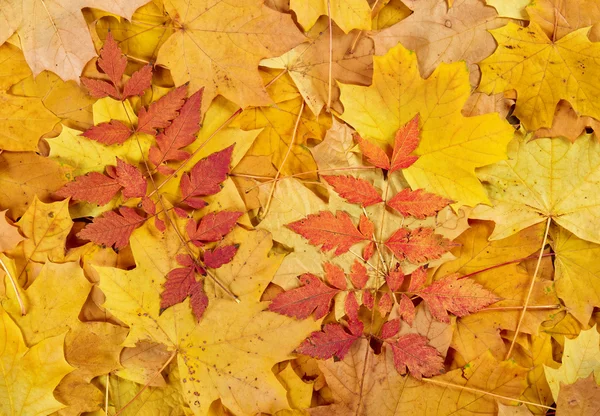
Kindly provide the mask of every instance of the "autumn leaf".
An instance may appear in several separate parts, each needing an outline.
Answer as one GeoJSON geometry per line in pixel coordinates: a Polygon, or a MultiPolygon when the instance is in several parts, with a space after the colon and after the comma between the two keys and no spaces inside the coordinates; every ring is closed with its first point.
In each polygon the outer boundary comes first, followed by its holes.
{"type": "Polygon", "coordinates": [[[127,207],[121,207],[118,213],[114,211],[110,211],[106,213],[101,217],[97,218],[94,222],[78,233],[79,238],[87,239],[101,245],[110,246],[115,246],[115,248],[120,248],[124,247],[128,244],[130,235],[136,228],[142,224],[145,218],[139,215],[134,209],[127,207]]]}
{"type": "Polygon", "coordinates": [[[405,216],[413,216],[419,219],[423,219],[429,216],[432,216],[452,202],[445,198],[424,191],[420,189],[412,191],[409,187],[399,192],[391,199],[386,204],[405,216]]]}
{"type": "Polygon", "coordinates": [[[412,231],[402,228],[397,231],[384,243],[396,256],[400,260],[408,259],[411,263],[420,263],[439,258],[452,247],[452,243],[438,235],[434,234],[433,229],[425,228],[418,228],[412,231]]]}
{"type": "Polygon", "coordinates": [[[334,357],[337,359],[343,359],[354,343],[363,334],[351,334],[345,331],[341,325],[335,324],[327,324],[322,331],[314,333],[308,338],[297,348],[297,352],[321,359],[328,359],[334,357]]]}
{"type": "Polygon", "coordinates": [[[371,29],[371,10],[368,3],[364,0],[351,0],[347,1],[335,0],[328,2],[324,0],[291,0],[289,7],[297,13],[299,22],[307,32],[312,27],[321,15],[329,15],[342,29],[346,33],[353,29],[361,29],[366,30],[371,29]],[[331,11],[328,11],[329,7],[331,11]]]}
{"type": "Polygon", "coordinates": [[[380,194],[370,183],[365,180],[348,176],[338,176],[326,175],[322,177],[326,182],[333,186],[334,190],[342,197],[348,200],[348,202],[359,204],[364,207],[378,203],[382,201],[380,194]]]}
{"type": "Polygon", "coordinates": [[[410,334],[402,336],[392,343],[390,343],[394,358],[394,365],[400,374],[404,374],[408,371],[417,379],[421,379],[423,376],[428,377],[440,374],[443,364],[443,359],[435,348],[427,345],[427,338],[416,334],[410,334]]]}

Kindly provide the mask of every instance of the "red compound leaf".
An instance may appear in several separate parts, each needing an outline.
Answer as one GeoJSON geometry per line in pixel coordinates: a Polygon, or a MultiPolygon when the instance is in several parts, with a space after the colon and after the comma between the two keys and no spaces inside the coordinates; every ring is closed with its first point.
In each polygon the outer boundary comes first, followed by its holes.
{"type": "Polygon", "coordinates": [[[313,332],[310,337],[303,341],[301,345],[295,350],[299,353],[311,356],[312,357],[322,359],[328,359],[334,357],[340,360],[343,359],[352,346],[355,341],[360,338],[360,335],[352,334],[347,333],[341,325],[337,324],[326,324],[323,331],[313,332]]]}
{"type": "Polygon", "coordinates": [[[463,317],[476,312],[500,300],[499,298],[479,284],[470,279],[460,279],[458,274],[452,274],[437,281],[422,290],[416,292],[426,303],[433,317],[442,322],[449,322],[448,311],[459,317],[463,317]]]}
{"type": "Polygon", "coordinates": [[[163,292],[161,294],[161,311],[169,307],[182,302],[189,296],[192,310],[197,320],[201,318],[208,304],[208,298],[204,292],[202,281],[196,281],[195,275],[198,270],[194,265],[193,260],[188,256],[181,256],[186,258],[179,262],[186,267],[173,269],[167,274],[163,292]]]}
{"type": "Polygon", "coordinates": [[[142,174],[137,168],[117,158],[116,179],[123,188],[122,195],[126,198],[136,198],[145,196],[146,194],[147,183],[142,174]]]}
{"type": "Polygon", "coordinates": [[[390,162],[389,158],[383,149],[374,144],[369,141],[362,138],[355,133],[354,138],[358,143],[361,151],[366,158],[368,162],[381,169],[390,170],[390,162]]]}
{"type": "Polygon", "coordinates": [[[225,264],[231,262],[237,251],[238,247],[235,245],[226,245],[228,246],[218,247],[213,250],[209,250],[205,251],[204,256],[204,263],[207,267],[214,268],[218,268],[225,264]]]}
{"type": "Polygon", "coordinates": [[[219,241],[233,229],[238,219],[243,213],[242,212],[220,211],[222,212],[210,213],[203,217],[198,224],[193,220],[189,221],[186,228],[189,238],[195,244],[200,246],[202,243],[219,241]]]}
{"type": "Polygon", "coordinates": [[[321,246],[321,251],[327,251],[335,248],[335,255],[340,255],[348,251],[351,246],[366,239],[354,225],[350,217],[346,212],[338,211],[335,217],[330,211],[322,211],[316,214],[312,214],[301,220],[288,224],[287,227],[306,238],[312,245],[321,246]]]}
{"type": "Polygon", "coordinates": [[[297,288],[278,294],[273,300],[269,306],[270,311],[299,319],[307,319],[312,313],[315,320],[324,317],[329,311],[330,305],[333,298],[340,290],[332,288],[326,285],[317,277],[309,273],[300,276],[301,286],[297,288]]]}
{"type": "Polygon", "coordinates": [[[383,201],[377,190],[366,180],[347,176],[339,175],[341,176],[321,176],[325,181],[330,184],[339,195],[350,203],[359,204],[364,207],[366,207],[383,201]]]}
{"type": "Polygon", "coordinates": [[[409,155],[418,147],[419,141],[419,132],[418,127],[419,119],[419,115],[417,115],[396,133],[395,141],[392,158],[391,159],[390,173],[400,169],[405,169],[411,166],[419,157],[409,155]]]}
{"type": "Polygon", "coordinates": [[[179,111],[185,102],[187,90],[187,85],[183,85],[171,91],[156,101],[150,104],[147,111],[143,106],[138,113],[138,123],[136,131],[156,135],[156,129],[168,127],[173,119],[177,117],[179,111]]]}
{"type": "Polygon", "coordinates": [[[127,58],[122,53],[117,43],[110,32],[109,32],[107,36],[98,60],[98,65],[102,71],[106,74],[117,88],[120,84],[126,68],[127,62],[127,58]]]}
{"type": "Polygon", "coordinates": [[[436,215],[437,212],[449,205],[452,201],[434,194],[425,192],[421,189],[414,191],[408,188],[404,189],[387,202],[386,204],[404,216],[412,216],[419,219],[423,219],[427,217],[436,215]]]}
{"type": "Polygon", "coordinates": [[[412,263],[420,263],[440,258],[445,253],[451,249],[454,245],[451,241],[439,235],[435,234],[433,229],[429,228],[419,228],[412,230],[401,228],[394,233],[385,243],[385,246],[389,248],[396,256],[401,261],[406,259],[412,263]]]}
{"type": "Polygon", "coordinates": [[[85,131],[82,135],[105,145],[122,144],[130,137],[132,132],[128,126],[117,120],[111,120],[113,121],[98,124],[85,131]]]}
{"type": "Polygon", "coordinates": [[[221,184],[227,177],[230,171],[231,158],[234,146],[232,145],[201,160],[192,168],[189,174],[183,174],[180,186],[183,198],[182,201],[193,208],[199,209],[206,205],[206,202],[199,197],[216,194],[221,190],[221,184]]]}
{"type": "Polygon", "coordinates": [[[82,201],[104,205],[108,203],[117,193],[121,189],[121,185],[114,179],[101,174],[97,172],[92,172],[85,175],[76,177],[75,181],[68,183],[56,192],[57,196],[65,198],[70,197],[75,200],[82,201]]]}
{"type": "Polygon", "coordinates": [[[429,345],[426,337],[416,334],[407,334],[399,338],[394,342],[389,344],[392,349],[394,365],[397,370],[400,374],[406,374],[407,368],[411,375],[419,380],[423,377],[429,377],[441,374],[444,370],[443,363],[443,358],[435,348],[429,345]]]}
{"type": "Polygon", "coordinates": [[[144,222],[145,218],[140,216],[134,209],[127,207],[121,207],[118,213],[114,211],[110,211],[99,217],[77,234],[80,238],[89,240],[97,244],[108,246],[113,246],[118,249],[126,246],[133,231],[144,222]]]}

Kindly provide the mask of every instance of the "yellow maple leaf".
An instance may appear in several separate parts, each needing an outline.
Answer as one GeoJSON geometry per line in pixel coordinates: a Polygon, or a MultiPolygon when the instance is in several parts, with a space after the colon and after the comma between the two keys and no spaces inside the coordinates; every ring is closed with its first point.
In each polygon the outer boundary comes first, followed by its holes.
{"type": "Polygon", "coordinates": [[[578,114],[600,118],[600,105],[594,98],[600,88],[600,82],[595,70],[597,66],[596,61],[600,53],[600,44],[590,41],[587,36],[589,29],[579,29],[554,42],[547,36],[538,24],[531,22],[527,28],[512,23],[491,32],[498,44],[496,51],[480,63],[482,74],[479,90],[488,94],[497,93],[514,89],[517,93],[515,114],[527,129],[534,130],[543,127],[551,127],[554,110],[561,99],[568,100],[578,114]]]}
{"type": "Polygon", "coordinates": [[[29,76],[31,72],[20,49],[8,42],[0,45],[0,63],[3,63],[0,67],[0,91],[4,91],[9,89],[14,84],[29,76]]]}
{"type": "Polygon", "coordinates": [[[418,73],[416,56],[399,44],[393,48],[384,56],[374,58],[374,69],[373,84],[368,87],[340,84],[342,102],[346,110],[340,117],[352,126],[365,138],[373,140],[384,146],[392,143],[396,131],[416,115],[420,113],[420,143],[415,153],[420,159],[403,173],[412,188],[420,188],[449,198],[460,204],[473,206],[480,202],[487,203],[488,199],[474,172],[475,168],[490,164],[505,158],[505,149],[512,136],[512,127],[495,114],[473,117],[463,117],[460,110],[469,96],[470,88],[465,63],[441,64],[428,79],[422,79],[418,73]]]}
{"type": "Polygon", "coordinates": [[[593,373],[597,383],[600,383],[600,335],[595,325],[587,330],[582,330],[576,339],[567,339],[565,342],[562,365],[557,369],[545,367],[545,374],[553,396],[556,401],[558,397],[561,383],[568,384],[573,384],[579,379],[585,378],[593,373]]]}
{"type": "Polygon", "coordinates": [[[323,15],[329,15],[346,34],[353,29],[371,30],[371,8],[366,0],[290,0],[290,7],[297,15],[298,21],[305,31],[310,30],[317,21],[318,18],[323,15]]]}
{"type": "Polygon", "coordinates": [[[54,398],[52,392],[61,379],[72,371],[72,367],[66,362],[63,353],[64,334],[44,339],[40,342],[28,349],[24,341],[20,329],[0,305],[0,331],[3,335],[0,339],[0,364],[2,368],[0,375],[0,413],[8,416],[42,414],[49,414],[65,406],[54,398]]]}
{"type": "Polygon", "coordinates": [[[130,19],[134,11],[149,0],[134,0],[123,3],[106,0],[78,0],[67,3],[55,0],[22,0],[18,1],[8,0],[0,0],[0,7],[2,14],[0,21],[0,44],[4,43],[15,31],[18,33],[26,60],[35,76],[46,69],[56,72],[63,80],[74,80],[78,81],[85,64],[96,55],[87,25],[81,12],[82,8],[89,7],[101,9],[130,19]]]}
{"type": "Polygon", "coordinates": [[[527,9],[527,13],[533,21],[541,27],[549,38],[559,39],[572,32],[579,29],[591,26],[596,24],[600,18],[600,7],[597,1],[593,0],[572,0],[568,1],[560,0],[534,0],[527,9]]]}
{"type": "Polygon", "coordinates": [[[263,0],[243,0],[232,2],[205,0],[190,3],[183,0],[171,0],[165,4],[167,12],[173,19],[176,30],[159,50],[157,63],[170,69],[176,85],[181,85],[190,81],[190,90],[195,91],[204,86],[203,108],[207,108],[216,95],[221,94],[242,107],[253,105],[266,105],[271,102],[258,71],[258,65],[261,59],[279,55],[286,52],[303,41],[303,37],[294,25],[290,16],[275,11],[263,5],[263,0]]]}

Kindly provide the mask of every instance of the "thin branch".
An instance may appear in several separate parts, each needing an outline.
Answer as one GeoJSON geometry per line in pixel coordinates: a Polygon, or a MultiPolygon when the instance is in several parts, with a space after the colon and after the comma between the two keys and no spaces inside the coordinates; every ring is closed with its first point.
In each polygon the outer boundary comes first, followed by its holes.
{"type": "MultiPolygon", "coordinates": [[[[553,305],[533,305],[527,306],[527,310],[548,310],[561,309],[563,305],[557,304],[553,305]]],[[[522,306],[508,306],[504,307],[491,307],[485,308],[479,311],[480,312],[490,311],[515,310],[522,310],[526,307],[522,306]]]]}
{"type": "Polygon", "coordinates": [[[10,281],[13,288],[15,292],[17,300],[21,310],[21,315],[24,316],[26,315],[26,310],[23,302],[20,295],[17,284],[16,283],[4,262],[3,261],[1,257],[0,258],[0,264],[1,266],[4,270],[9,281],[10,281]]]}
{"type": "MultiPolygon", "coordinates": [[[[538,255],[529,256],[509,261],[492,266],[470,273],[459,277],[459,280],[463,279],[491,270],[508,265],[512,264],[519,263],[526,260],[533,259],[538,257],[538,255]]],[[[544,253],[541,257],[550,257],[555,256],[555,253],[544,253]]]]}
{"type": "Polygon", "coordinates": [[[542,245],[536,266],[529,288],[524,304],[515,332],[515,334],[512,341],[506,356],[506,359],[509,359],[511,355],[516,341],[519,334],[522,323],[532,294],[536,279],[541,263],[543,257],[543,253],[546,243],[548,235],[551,222],[551,217],[548,217],[545,231],[542,245]]]}
{"type": "MultiPolygon", "coordinates": [[[[355,50],[358,42],[364,32],[364,30],[360,30],[355,37],[349,50],[350,54],[354,53],[355,50]]],[[[374,4],[372,5],[371,10],[371,18],[373,18],[373,13],[375,9],[379,2],[379,0],[376,0],[374,4]]]]}
{"type": "Polygon", "coordinates": [[[105,415],[108,416],[108,412],[109,396],[109,386],[110,374],[109,372],[106,376],[106,380],[105,397],[105,415]]]}
{"type": "Polygon", "coordinates": [[[286,68],[281,71],[281,72],[265,85],[265,89],[269,87],[274,83],[281,77],[288,72],[288,68],[286,68]]]}
{"type": "Polygon", "coordinates": [[[331,13],[331,9],[330,0],[327,0],[328,15],[329,25],[329,57],[328,80],[328,94],[327,105],[326,109],[329,113],[331,109],[332,93],[332,77],[333,55],[333,33],[331,13]]]}

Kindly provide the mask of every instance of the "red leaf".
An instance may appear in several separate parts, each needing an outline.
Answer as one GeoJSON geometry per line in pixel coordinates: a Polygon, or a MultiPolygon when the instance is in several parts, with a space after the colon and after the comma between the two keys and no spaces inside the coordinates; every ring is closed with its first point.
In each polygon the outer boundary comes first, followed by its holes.
{"type": "Polygon", "coordinates": [[[396,134],[394,148],[391,162],[390,173],[400,169],[404,169],[410,167],[418,158],[418,156],[409,156],[418,147],[419,141],[419,129],[418,131],[419,118],[418,113],[412,120],[407,123],[404,127],[400,128],[396,134]]]}
{"type": "Polygon", "coordinates": [[[391,270],[386,276],[385,278],[389,288],[392,292],[394,292],[398,291],[402,284],[404,280],[404,273],[400,270],[391,270]]]}
{"type": "Polygon", "coordinates": [[[388,314],[391,310],[393,306],[394,302],[390,293],[384,293],[381,297],[378,303],[378,308],[381,315],[384,316],[388,314]]]}
{"type": "Polygon", "coordinates": [[[201,160],[191,169],[190,173],[182,176],[180,184],[183,200],[188,205],[193,208],[199,209],[207,204],[200,197],[218,193],[221,189],[220,184],[226,179],[230,169],[231,160],[233,149],[232,145],[201,160]]]}
{"type": "Polygon", "coordinates": [[[119,86],[127,64],[127,58],[122,53],[117,43],[110,32],[109,32],[107,36],[98,60],[98,64],[101,70],[108,76],[115,86],[119,86]]]}
{"type": "Polygon", "coordinates": [[[300,276],[300,281],[302,286],[279,294],[273,300],[269,306],[270,311],[299,319],[307,319],[312,313],[315,320],[321,318],[327,314],[329,310],[330,304],[333,298],[340,291],[326,285],[317,277],[309,273],[300,276]]]}
{"type": "Polygon", "coordinates": [[[373,242],[369,242],[365,247],[363,250],[363,259],[366,261],[368,261],[373,255],[375,251],[375,243],[373,242]]]}
{"type": "Polygon", "coordinates": [[[231,262],[237,251],[238,246],[232,245],[227,245],[229,246],[218,247],[213,250],[209,250],[205,251],[204,256],[204,262],[207,267],[214,268],[218,268],[225,264],[231,262]]]}
{"type": "Polygon", "coordinates": [[[192,286],[190,292],[190,302],[193,313],[197,320],[200,320],[205,310],[208,305],[208,298],[203,289],[203,281],[196,281],[192,286]]]}
{"type": "Polygon", "coordinates": [[[411,280],[409,286],[408,291],[414,293],[425,285],[427,278],[427,273],[424,267],[420,267],[412,272],[411,276],[411,280]]]}
{"type": "Polygon", "coordinates": [[[244,213],[240,212],[222,211],[220,212],[210,213],[203,217],[201,219],[197,226],[194,220],[190,220],[187,225],[187,230],[189,238],[195,243],[199,243],[219,241],[234,228],[238,218],[244,213]]]}
{"type": "Polygon", "coordinates": [[[200,110],[203,90],[200,90],[188,98],[181,108],[179,114],[165,130],[157,136],[156,141],[157,147],[152,147],[149,152],[149,160],[156,166],[160,168],[163,163],[175,160],[185,160],[189,157],[189,153],[181,149],[191,144],[194,140],[199,129],[200,117],[200,110]]]}
{"type": "Polygon", "coordinates": [[[171,91],[155,102],[151,103],[147,111],[144,107],[140,108],[138,115],[138,120],[137,131],[154,135],[157,128],[167,128],[171,123],[171,121],[177,117],[179,111],[184,104],[187,90],[187,86],[183,85],[171,91]]]}
{"type": "Polygon", "coordinates": [[[408,334],[401,337],[393,343],[389,344],[392,349],[395,367],[400,374],[406,374],[407,367],[411,375],[419,380],[423,377],[428,377],[438,375],[443,372],[443,358],[435,348],[429,345],[426,337],[416,334],[408,334]]]}
{"type": "Polygon", "coordinates": [[[113,246],[118,249],[126,246],[133,231],[142,224],[145,218],[138,215],[134,209],[127,207],[120,207],[119,213],[112,211],[107,212],[102,216],[97,218],[90,224],[77,234],[80,238],[89,240],[97,244],[108,246],[113,246]]]}
{"type": "Polygon", "coordinates": [[[354,292],[349,292],[346,297],[344,308],[345,312],[348,317],[350,321],[359,321],[359,309],[360,305],[359,305],[354,292]]]}
{"type": "Polygon", "coordinates": [[[433,317],[442,322],[449,322],[447,311],[452,313],[458,317],[462,317],[478,311],[499,300],[499,298],[479,284],[470,279],[459,279],[459,274],[453,274],[435,282],[421,291],[416,292],[426,303],[433,317]]]}
{"type": "Polygon", "coordinates": [[[102,98],[108,96],[110,96],[118,100],[121,99],[119,91],[111,84],[105,81],[99,80],[90,79],[90,78],[81,77],[81,81],[89,91],[91,96],[95,98],[102,98]]]}
{"type": "Polygon", "coordinates": [[[367,161],[377,167],[388,170],[390,169],[390,161],[387,155],[383,149],[367,140],[366,140],[355,134],[354,136],[355,140],[357,140],[362,153],[367,159],[367,161]]]}
{"type": "Polygon", "coordinates": [[[415,308],[413,302],[404,294],[402,294],[398,310],[400,317],[412,327],[414,321],[415,315],[415,308]]]}
{"type": "Polygon", "coordinates": [[[339,176],[322,176],[323,179],[332,186],[337,193],[351,203],[358,204],[365,207],[378,203],[382,201],[381,197],[376,189],[367,180],[341,175],[339,176]]]}
{"type": "Polygon", "coordinates": [[[372,310],[374,306],[374,298],[371,292],[366,290],[362,292],[363,298],[362,300],[364,305],[370,310],[372,310]]]}
{"type": "Polygon", "coordinates": [[[123,188],[122,195],[126,198],[136,198],[145,196],[146,194],[147,183],[142,174],[137,168],[117,158],[116,179],[123,188]]]}
{"type": "Polygon", "coordinates": [[[167,274],[163,292],[161,294],[161,309],[163,310],[169,307],[182,302],[190,295],[190,303],[195,317],[199,320],[203,314],[208,304],[208,298],[203,290],[203,283],[195,280],[195,268],[194,266],[174,269],[167,274]]]}
{"type": "Polygon", "coordinates": [[[152,65],[146,65],[139,70],[133,73],[131,77],[127,82],[124,87],[123,94],[123,99],[133,96],[138,95],[143,95],[144,91],[151,86],[152,78],[152,65]]]}
{"type": "Polygon", "coordinates": [[[324,263],[325,275],[327,282],[331,285],[341,290],[347,290],[347,284],[344,272],[342,268],[333,264],[329,263],[324,263]]]}
{"type": "Polygon", "coordinates": [[[374,223],[366,216],[361,214],[359,221],[359,229],[362,234],[368,239],[373,239],[374,231],[374,223]]]}
{"type": "Polygon", "coordinates": [[[71,197],[75,200],[82,201],[104,205],[108,203],[117,193],[121,189],[121,185],[114,179],[101,174],[97,172],[92,172],[82,176],[76,177],[75,181],[68,183],[56,192],[56,195],[64,198],[71,197]]]}
{"type": "Polygon", "coordinates": [[[312,333],[310,337],[303,341],[296,351],[299,353],[311,356],[315,358],[324,359],[328,359],[334,357],[341,360],[350,349],[352,345],[360,336],[348,334],[340,324],[327,324],[322,331],[312,333]]]}
{"type": "Polygon", "coordinates": [[[381,338],[383,339],[387,339],[393,337],[399,332],[400,328],[400,320],[396,318],[388,321],[383,324],[381,330],[381,338]]]}
{"type": "Polygon", "coordinates": [[[368,279],[368,276],[366,267],[360,263],[355,259],[351,269],[350,278],[354,287],[358,289],[363,289],[368,279]]]}
{"type": "Polygon", "coordinates": [[[351,246],[366,239],[358,230],[354,225],[350,217],[346,212],[338,211],[335,217],[330,211],[322,211],[316,214],[311,214],[304,219],[288,224],[287,227],[306,238],[313,245],[321,245],[321,251],[327,251],[336,248],[335,255],[340,255],[348,251],[351,246]]]}
{"type": "Polygon", "coordinates": [[[452,201],[434,194],[425,192],[421,189],[414,191],[408,188],[406,188],[394,196],[391,200],[387,202],[387,205],[394,209],[404,216],[412,216],[419,219],[423,219],[429,216],[432,216],[452,202],[452,201]]]}
{"type": "Polygon", "coordinates": [[[102,123],[92,127],[84,132],[82,135],[105,145],[122,144],[131,136],[131,131],[129,127],[123,123],[117,120],[113,120],[109,122],[102,123]]]}
{"type": "Polygon", "coordinates": [[[439,235],[435,234],[433,229],[429,228],[419,228],[412,230],[401,228],[394,233],[385,243],[385,246],[389,248],[396,256],[400,261],[407,259],[412,263],[420,263],[439,258],[454,245],[451,241],[439,235]]]}

